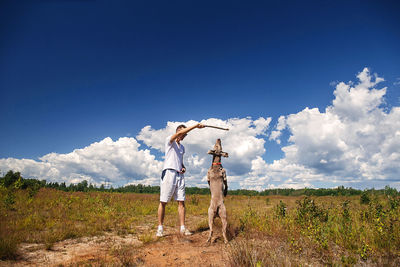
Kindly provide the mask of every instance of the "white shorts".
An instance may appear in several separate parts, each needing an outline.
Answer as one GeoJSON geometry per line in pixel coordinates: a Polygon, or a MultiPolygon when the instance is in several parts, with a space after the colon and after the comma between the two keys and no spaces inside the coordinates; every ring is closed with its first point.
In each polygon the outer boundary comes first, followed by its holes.
{"type": "Polygon", "coordinates": [[[174,170],[170,169],[166,169],[165,174],[163,178],[160,182],[160,202],[169,202],[173,195],[176,201],[185,201],[185,182],[184,175],[174,170]]]}

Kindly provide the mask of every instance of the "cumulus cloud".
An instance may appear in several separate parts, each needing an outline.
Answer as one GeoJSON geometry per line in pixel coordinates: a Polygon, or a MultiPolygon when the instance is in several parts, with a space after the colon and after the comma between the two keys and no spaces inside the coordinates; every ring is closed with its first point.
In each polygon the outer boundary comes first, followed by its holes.
{"type": "Polygon", "coordinates": [[[278,122],[275,128],[276,129],[272,131],[270,135],[269,140],[273,140],[276,141],[277,144],[280,144],[281,142],[280,137],[282,133],[282,132],[286,127],[286,121],[285,116],[280,116],[278,120],[278,122]]]}
{"type": "MultiPolygon", "coordinates": [[[[194,121],[188,121],[184,122],[168,122],[164,129],[154,129],[149,126],[144,127],[135,138],[126,137],[113,141],[110,137],[81,149],[77,149],[70,153],[66,154],[51,153],[43,156],[37,161],[29,159],[0,159],[0,169],[5,170],[10,169],[21,172],[25,177],[35,177],[52,181],[75,183],[84,180],[97,184],[109,181],[115,185],[120,185],[128,183],[155,185],[159,183],[159,178],[162,168],[163,158],[154,156],[149,149],[143,148],[139,142],[143,142],[147,147],[163,153],[166,138],[174,133],[177,126],[181,124],[192,125],[198,123],[194,121]]],[[[211,157],[206,152],[213,147],[217,138],[221,138],[224,151],[229,151],[229,158],[224,161],[224,166],[229,170],[232,177],[238,177],[250,171],[253,159],[265,153],[264,140],[271,118],[261,118],[255,120],[248,118],[235,118],[223,120],[213,118],[202,121],[201,123],[230,128],[229,132],[208,128],[193,130],[183,142],[186,149],[185,164],[188,170],[186,177],[187,184],[191,186],[207,186],[206,174],[211,162],[211,157]]],[[[232,178],[232,183],[236,179],[232,178]]]]}
{"type": "MultiPolygon", "coordinates": [[[[213,118],[201,121],[201,123],[205,124],[218,126],[231,129],[228,132],[210,128],[198,129],[193,130],[183,142],[186,149],[186,164],[188,168],[187,178],[189,182],[199,184],[200,178],[203,182],[203,187],[206,183],[205,176],[210,165],[211,161],[211,157],[206,152],[213,147],[217,138],[221,138],[223,150],[229,152],[229,158],[223,160],[224,167],[229,169],[233,181],[235,176],[246,175],[251,169],[251,161],[258,156],[262,156],[265,152],[265,138],[271,119],[261,117],[255,120],[248,118],[234,118],[226,120],[222,120],[213,118]]],[[[165,128],[157,130],[147,126],[142,129],[136,138],[150,147],[164,152],[165,140],[168,136],[173,134],[177,126],[183,123],[188,126],[192,125],[199,122],[193,121],[186,122],[169,122],[165,128]]]]}
{"type": "MultiPolygon", "coordinates": [[[[356,76],[360,82],[356,84],[340,82],[336,87],[334,94],[335,98],[330,106],[326,108],[324,112],[320,112],[317,108],[307,108],[297,113],[286,116],[285,120],[287,129],[290,134],[288,146],[281,147],[285,154],[284,163],[300,166],[311,175],[322,175],[320,179],[338,184],[359,184],[363,182],[371,187],[379,180],[392,184],[399,181],[400,171],[398,167],[400,162],[399,146],[400,122],[400,107],[393,107],[388,113],[383,109],[386,87],[378,89],[374,87],[384,80],[375,74],[371,76],[370,71],[366,68],[356,76]]],[[[304,182],[304,178],[299,180],[293,176],[293,181],[304,182]]],[[[283,131],[277,127],[276,131],[283,131]]],[[[265,163],[266,167],[272,166],[265,163]]]]}
{"type": "Polygon", "coordinates": [[[364,70],[357,75],[359,82],[356,86],[352,87],[350,83],[348,84],[341,82],[337,85],[334,92],[335,98],[332,106],[328,107],[328,112],[339,116],[341,120],[357,120],[362,119],[372,111],[378,111],[380,106],[384,101],[383,97],[386,93],[386,87],[381,89],[375,89],[374,86],[385,80],[377,76],[373,77],[370,74],[368,69],[364,67],[364,70]]]}
{"type": "Polygon", "coordinates": [[[290,162],[286,159],[275,160],[270,164],[266,163],[264,159],[258,156],[252,162],[251,170],[245,178],[243,176],[239,184],[241,188],[247,188],[257,190],[280,188],[313,188],[313,182],[323,181],[326,177],[324,175],[302,165],[290,162]]]}
{"type": "Polygon", "coordinates": [[[133,138],[124,137],[114,141],[108,137],[99,142],[96,142],[82,149],[77,149],[70,153],[66,154],[51,153],[39,158],[39,161],[28,159],[0,159],[0,169],[4,170],[11,169],[15,171],[20,171],[25,177],[34,177],[51,181],[71,183],[76,183],[85,180],[95,184],[100,184],[108,181],[114,184],[118,184],[125,183],[132,180],[140,180],[147,184],[159,177],[159,171],[162,166],[162,162],[155,159],[148,149],[140,149],[140,144],[133,138]]]}
{"type": "MultiPolygon", "coordinates": [[[[229,153],[229,158],[223,159],[223,165],[227,171],[230,187],[261,190],[271,188],[331,187],[341,185],[363,188],[368,187],[379,187],[390,185],[400,189],[400,107],[388,108],[385,104],[386,87],[378,88],[383,79],[365,68],[357,76],[358,82],[338,82],[333,93],[334,97],[331,105],[322,110],[307,107],[296,113],[279,117],[275,126],[270,130],[271,117],[223,119],[209,118],[200,122],[231,129],[224,131],[209,128],[193,130],[183,142],[186,148],[185,163],[187,168],[186,183],[190,186],[207,186],[206,174],[211,162],[211,157],[206,152],[213,147],[216,138],[221,138],[223,150],[229,153]],[[281,146],[284,156],[268,164],[263,157],[269,152],[266,140],[274,141],[281,146]],[[282,136],[288,136],[285,143],[281,145],[282,136]]],[[[168,122],[164,128],[154,129],[150,125],[145,127],[134,137],[124,137],[114,141],[110,137],[67,154],[52,153],[45,155],[38,160],[9,158],[0,160],[0,169],[20,171],[26,177],[35,177],[52,181],[73,183],[85,180],[98,184],[107,180],[116,185],[122,185],[128,183],[140,183],[150,185],[157,185],[162,167],[165,139],[174,133],[179,124],[194,125],[197,121],[168,122]]]]}

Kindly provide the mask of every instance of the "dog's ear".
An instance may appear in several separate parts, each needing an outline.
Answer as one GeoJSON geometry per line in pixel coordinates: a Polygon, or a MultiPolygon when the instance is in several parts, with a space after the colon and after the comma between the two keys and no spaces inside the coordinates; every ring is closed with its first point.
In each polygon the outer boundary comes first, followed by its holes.
{"type": "Polygon", "coordinates": [[[221,152],[221,156],[225,157],[229,157],[228,153],[226,152],[221,152]]]}
{"type": "Polygon", "coordinates": [[[214,155],[215,154],[215,150],[210,150],[209,149],[208,154],[214,155]]]}

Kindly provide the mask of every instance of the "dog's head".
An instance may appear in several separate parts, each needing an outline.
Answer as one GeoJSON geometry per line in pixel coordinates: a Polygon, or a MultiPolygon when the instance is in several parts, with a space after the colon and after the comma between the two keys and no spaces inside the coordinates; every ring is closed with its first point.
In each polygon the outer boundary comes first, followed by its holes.
{"type": "Polygon", "coordinates": [[[222,149],[221,140],[219,139],[217,139],[213,150],[209,150],[208,153],[209,154],[216,156],[228,157],[228,153],[227,152],[223,152],[222,149]]]}

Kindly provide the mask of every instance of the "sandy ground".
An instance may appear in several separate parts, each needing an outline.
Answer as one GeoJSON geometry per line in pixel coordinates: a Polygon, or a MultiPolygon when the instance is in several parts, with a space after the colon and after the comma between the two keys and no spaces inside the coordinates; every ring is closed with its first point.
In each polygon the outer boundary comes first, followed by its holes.
{"type": "Polygon", "coordinates": [[[174,234],[165,237],[159,240],[159,241],[143,247],[138,253],[136,257],[136,263],[142,263],[146,266],[224,266],[225,245],[222,241],[222,239],[218,237],[210,244],[206,243],[207,236],[208,232],[200,232],[188,237],[181,237],[180,235],[174,234]]]}
{"type": "Polygon", "coordinates": [[[155,238],[155,233],[149,232],[148,234],[152,237],[150,241],[142,242],[134,235],[119,236],[112,233],[107,233],[102,236],[77,238],[65,240],[54,244],[50,250],[46,250],[44,244],[21,244],[19,248],[20,259],[16,261],[0,261],[0,266],[224,266],[225,245],[220,237],[220,233],[215,233],[215,237],[210,245],[206,242],[208,231],[199,232],[195,233],[191,236],[184,237],[180,236],[174,228],[170,228],[166,229],[166,236],[162,238],[155,238]]]}
{"type": "Polygon", "coordinates": [[[78,238],[65,240],[54,244],[50,250],[46,250],[44,244],[21,244],[19,249],[20,259],[16,261],[11,261],[3,262],[4,265],[15,266],[51,266],[70,265],[76,262],[104,259],[106,261],[111,251],[121,245],[136,247],[142,246],[142,243],[134,235],[129,235],[122,237],[108,233],[103,236],[78,238]]]}

